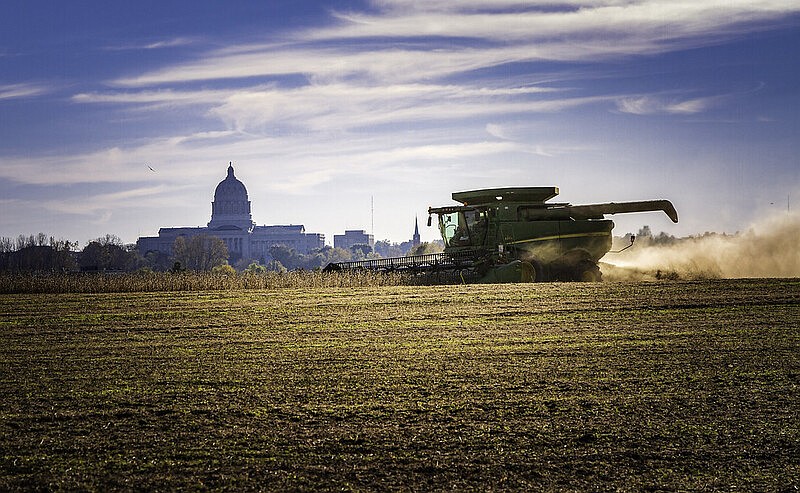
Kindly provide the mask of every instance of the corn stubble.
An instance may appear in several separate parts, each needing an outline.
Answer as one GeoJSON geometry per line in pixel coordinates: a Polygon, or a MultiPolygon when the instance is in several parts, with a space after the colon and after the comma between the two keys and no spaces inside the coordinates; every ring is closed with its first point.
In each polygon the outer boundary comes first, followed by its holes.
{"type": "Polygon", "coordinates": [[[800,283],[796,280],[721,280],[713,281],[445,286],[420,287],[368,285],[151,292],[11,294],[0,295],[0,392],[0,489],[174,490],[178,489],[295,490],[719,490],[780,491],[800,487],[800,401],[796,398],[800,376],[800,283]]]}

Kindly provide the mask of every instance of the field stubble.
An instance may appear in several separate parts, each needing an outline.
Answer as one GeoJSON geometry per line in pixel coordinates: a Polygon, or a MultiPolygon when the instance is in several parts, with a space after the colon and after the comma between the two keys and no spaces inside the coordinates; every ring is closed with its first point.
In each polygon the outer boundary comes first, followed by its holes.
{"type": "Polygon", "coordinates": [[[793,490],[800,486],[800,401],[800,280],[727,280],[696,282],[553,284],[345,288],[110,294],[21,294],[0,296],[0,387],[4,396],[0,411],[0,489],[56,489],[425,490],[511,489],[570,490],[793,490]]]}

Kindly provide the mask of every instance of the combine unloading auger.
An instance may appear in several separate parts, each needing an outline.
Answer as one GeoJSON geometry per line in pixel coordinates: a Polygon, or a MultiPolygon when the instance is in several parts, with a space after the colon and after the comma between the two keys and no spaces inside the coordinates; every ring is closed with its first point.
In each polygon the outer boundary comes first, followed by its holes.
{"type": "Polygon", "coordinates": [[[438,224],[445,246],[443,253],[392,258],[333,263],[326,266],[325,271],[365,270],[406,273],[425,278],[423,282],[436,283],[469,282],[525,282],[554,280],[573,281],[587,281],[600,280],[599,260],[611,249],[613,222],[603,216],[624,213],[662,211],[674,222],[678,222],[677,212],[671,202],[664,200],[578,205],[545,202],[559,194],[558,187],[515,187],[495,189],[487,189],[453,193],[452,198],[463,205],[429,209],[429,227],[434,214],[438,216],[438,224]]]}

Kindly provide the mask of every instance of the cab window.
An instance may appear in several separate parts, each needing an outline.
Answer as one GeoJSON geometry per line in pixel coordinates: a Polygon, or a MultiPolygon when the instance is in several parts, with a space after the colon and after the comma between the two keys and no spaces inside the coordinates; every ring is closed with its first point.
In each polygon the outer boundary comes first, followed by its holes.
{"type": "Polygon", "coordinates": [[[484,244],[487,231],[487,212],[484,210],[474,210],[472,211],[468,211],[464,213],[472,245],[479,246],[484,244]]]}
{"type": "Polygon", "coordinates": [[[485,239],[487,228],[487,222],[486,211],[474,210],[440,214],[440,229],[446,246],[478,246],[483,244],[485,239]]]}

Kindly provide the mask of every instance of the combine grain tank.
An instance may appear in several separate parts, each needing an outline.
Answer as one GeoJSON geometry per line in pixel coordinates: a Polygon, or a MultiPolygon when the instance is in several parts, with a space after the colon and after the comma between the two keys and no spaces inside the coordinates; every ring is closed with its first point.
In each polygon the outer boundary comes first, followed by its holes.
{"type": "Polygon", "coordinates": [[[603,216],[623,213],[664,211],[674,223],[678,221],[677,211],[669,201],[663,200],[577,205],[546,202],[559,194],[558,187],[515,187],[456,192],[451,197],[462,205],[429,209],[429,227],[433,215],[438,215],[438,225],[445,245],[444,252],[436,254],[328,264],[325,271],[335,271],[361,269],[426,275],[430,282],[524,282],[557,280],[566,281],[598,281],[601,277],[598,261],[611,249],[613,222],[603,216]]]}

